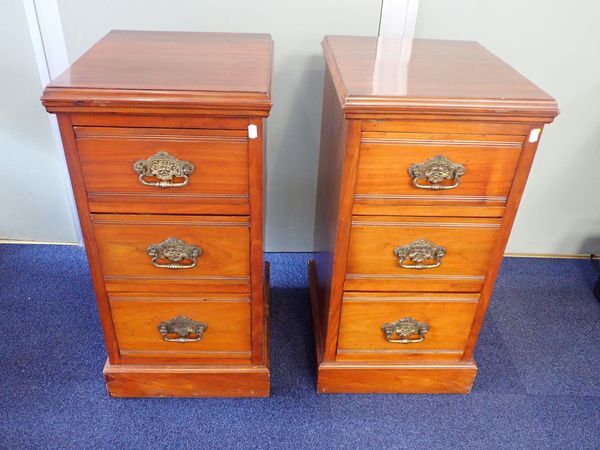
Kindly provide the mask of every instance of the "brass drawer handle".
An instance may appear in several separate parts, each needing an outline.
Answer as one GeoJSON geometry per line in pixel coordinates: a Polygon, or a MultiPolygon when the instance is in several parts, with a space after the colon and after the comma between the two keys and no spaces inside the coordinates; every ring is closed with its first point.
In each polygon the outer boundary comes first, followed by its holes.
{"type": "Polygon", "coordinates": [[[463,165],[454,163],[443,155],[438,155],[422,163],[415,163],[408,168],[408,173],[412,178],[413,185],[419,189],[442,190],[454,189],[459,186],[461,177],[465,174],[465,169],[463,165]],[[445,180],[454,180],[453,184],[447,186],[439,183],[445,180]],[[429,184],[419,183],[419,180],[426,180],[429,184]]]}
{"type": "Polygon", "coordinates": [[[407,245],[396,247],[393,252],[398,259],[400,267],[407,269],[415,269],[419,270],[424,269],[432,269],[440,266],[442,262],[442,258],[446,255],[446,248],[439,246],[428,240],[424,239],[419,239],[407,245]],[[436,263],[428,264],[423,264],[424,262],[429,260],[434,260],[436,263]],[[406,261],[412,262],[410,264],[406,263],[406,261]]]}
{"type": "Polygon", "coordinates": [[[409,344],[418,343],[424,341],[427,333],[429,330],[429,325],[423,322],[419,322],[411,317],[405,317],[395,322],[382,325],[382,329],[385,338],[389,343],[409,344]],[[418,338],[409,338],[414,335],[418,335],[418,338]]]}
{"type": "Polygon", "coordinates": [[[195,167],[191,162],[179,160],[165,151],[159,151],[154,155],[145,160],[139,160],[134,163],[133,169],[139,176],[139,182],[144,185],[164,188],[181,187],[186,186],[189,182],[189,177],[194,171],[195,167]],[[147,181],[145,177],[153,177],[158,179],[158,181],[147,181]],[[183,178],[184,181],[174,182],[172,178],[183,178]]]}
{"type": "Polygon", "coordinates": [[[202,249],[198,246],[186,243],[185,241],[172,237],[159,244],[152,244],[147,249],[147,253],[152,259],[152,263],[155,267],[171,269],[175,270],[180,269],[187,269],[194,268],[197,263],[197,259],[202,253],[202,249]],[[161,263],[157,261],[162,258],[170,263],[161,263]],[[192,260],[187,264],[180,263],[186,260],[192,260]]]}
{"type": "Polygon", "coordinates": [[[195,321],[183,316],[178,316],[170,320],[164,322],[160,322],[158,328],[163,340],[169,342],[185,343],[192,342],[197,342],[202,340],[204,331],[208,328],[208,325],[204,323],[195,321]]]}

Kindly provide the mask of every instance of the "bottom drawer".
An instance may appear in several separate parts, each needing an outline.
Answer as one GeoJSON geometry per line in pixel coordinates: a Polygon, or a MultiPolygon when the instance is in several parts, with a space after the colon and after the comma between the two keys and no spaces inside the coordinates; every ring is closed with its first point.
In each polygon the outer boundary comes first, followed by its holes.
{"type": "Polygon", "coordinates": [[[251,321],[250,298],[239,294],[206,294],[178,295],[121,293],[109,295],[112,316],[122,363],[151,363],[164,364],[182,362],[189,364],[198,363],[223,363],[238,364],[249,363],[251,354],[251,321]]]}
{"type": "Polygon", "coordinates": [[[459,360],[463,355],[479,299],[479,294],[413,293],[395,293],[345,292],[343,300],[337,355],[336,359],[342,361],[459,360]]]}

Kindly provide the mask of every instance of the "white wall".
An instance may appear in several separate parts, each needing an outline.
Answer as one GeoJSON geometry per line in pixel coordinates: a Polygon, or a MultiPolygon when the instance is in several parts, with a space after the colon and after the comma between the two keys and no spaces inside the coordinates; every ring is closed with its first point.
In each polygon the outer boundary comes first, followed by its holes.
{"type": "MultiPolygon", "coordinates": [[[[583,0],[559,1],[537,0],[520,1],[464,0],[443,1],[421,0],[416,31],[417,37],[477,40],[558,99],[562,114],[545,131],[507,251],[515,253],[564,254],[600,252],[600,107],[600,52],[596,49],[600,40],[600,3],[583,0]]],[[[59,4],[70,60],[74,59],[112,28],[203,31],[271,32],[275,41],[274,106],[268,129],[268,189],[267,251],[311,251],[323,70],[320,42],[324,34],[377,35],[381,0],[231,1],[203,2],[192,0],[59,0],[59,4]]],[[[4,220],[0,222],[0,238],[74,242],[75,236],[61,177],[59,154],[53,146],[44,110],[39,106],[40,87],[20,1],[0,1],[0,55],[4,64],[0,74],[0,148],[4,163],[0,194],[4,220]]]]}
{"type": "Polygon", "coordinates": [[[203,2],[195,0],[104,0],[60,0],[59,4],[69,59],[74,60],[111,29],[131,29],[197,31],[270,32],[275,42],[273,109],[267,126],[268,162],[266,251],[306,251],[312,248],[316,183],[316,167],[318,156],[324,66],[320,43],[325,34],[377,35],[381,0],[301,0],[224,0],[217,2],[203,2]]]}
{"type": "Polygon", "coordinates": [[[531,174],[506,252],[546,254],[570,254],[600,252],[600,106],[600,2],[585,0],[512,0],[508,1],[458,0],[449,1],[421,0],[416,29],[416,37],[473,40],[478,41],[557,99],[561,113],[556,120],[545,128],[531,174]]]}
{"type": "Polygon", "coordinates": [[[0,209],[2,213],[0,224],[0,239],[64,242],[76,242],[77,238],[62,170],[63,159],[62,149],[55,145],[51,133],[48,117],[40,102],[41,86],[24,10],[20,0],[0,1],[0,158],[2,166],[0,178],[0,209]]]}

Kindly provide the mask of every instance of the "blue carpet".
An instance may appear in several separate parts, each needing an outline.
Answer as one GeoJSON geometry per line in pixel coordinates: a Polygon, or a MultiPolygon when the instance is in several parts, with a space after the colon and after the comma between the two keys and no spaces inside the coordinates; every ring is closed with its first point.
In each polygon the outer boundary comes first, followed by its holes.
{"type": "Polygon", "coordinates": [[[361,448],[459,449],[472,448],[554,448],[600,449],[600,306],[591,293],[596,274],[585,260],[505,259],[476,354],[480,369],[472,394],[466,396],[436,395],[315,395],[314,353],[306,278],[306,254],[270,254],[272,273],[271,339],[272,397],[268,399],[112,399],[107,396],[101,372],[106,357],[84,252],[78,247],[1,245],[0,256],[0,448],[88,448],[92,449],[203,448],[361,448]]]}

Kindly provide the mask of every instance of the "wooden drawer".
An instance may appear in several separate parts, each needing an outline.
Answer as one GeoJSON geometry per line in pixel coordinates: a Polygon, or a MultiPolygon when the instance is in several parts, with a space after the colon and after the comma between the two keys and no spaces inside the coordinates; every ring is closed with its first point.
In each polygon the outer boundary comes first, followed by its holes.
{"type": "Polygon", "coordinates": [[[403,209],[406,215],[406,208],[429,205],[447,209],[441,214],[455,214],[501,216],[512,182],[523,143],[523,136],[425,133],[399,133],[365,132],[362,135],[355,192],[354,214],[396,214],[403,209]],[[468,208],[478,208],[471,212],[468,208]]]}
{"type": "Polygon", "coordinates": [[[352,224],[344,289],[352,291],[433,291],[478,292],[481,288],[488,269],[492,252],[498,236],[501,220],[490,218],[395,217],[391,216],[354,216],[352,224]],[[418,255],[428,256],[421,264],[424,268],[414,268],[418,255]],[[423,239],[430,242],[417,242],[423,239]]]}
{"type": "Polygon", "coordinates": [[[107,291],[135,291],[188,292],[192,291],[209,292],[219,291],[228,292],[249,292],[250,287],[249,268],[249,224],[248,217],[137,215],[92,214],[92,220],[96,242],[107,291]],[[177,268],[192,265],[194,253],[197,262],[193,268],[177,268]],[[171,238],[175,238],[184,242],[165,242],[171,238]],[[185,258],[178,262],[178,257],[185,258]],[[153,264],[153,255],[156,259],[153,264]]]}
{"type": "Polygon", "coordinates": [[[183,361],[188,363],[201,362],[230,362],[237,364],[249,361],[251,348],[250,341],[251,324],[250,317],[250,298],[241,294],[180,294],[172,295],[143,293],[115,294],[109,295],[111,312],[120,354],[123,362],[140,363],[166,363],[183,361]],[[173,332],[177,324],[172,320],[180,316],[194,322],[188,323],[179,320],[179,325],[191,326],[189,334],[173,332]],[[178,338],[187,342],[176,342],[178,338]],[[159,326],[163,323],[162,332],[159,326]]]}
{"type": "Polygon", "coordinates": [[[75,131],[81,170],[87,193],[91,212],[130,213],[249,214],[248,199],[249,183],[247,130],[169,129],[162,128],[90,127],[76,126],[75,131]],[[151,184],[162,181],[155,175],[157,170],[165,185],[174,184],[179,186],[162,187],[151,184]],[[142,179],[150,185],[144,185],[138,172],[147,173],[142,179]]]}
{"type": "Polygon", "coordinates": [[[358,293],[346,292],[343,298],[339,339],[336,360],[368,361],[373,360],[389,361],[420,360],[459,360],[464,351],[477,306],[479,294],[411,293],[358,293]],[[388,339],[383,329],[384,324],[390,334],[388,339]],[[394,323],[401,331],[400,335],[395,331],[394,323]]]}

